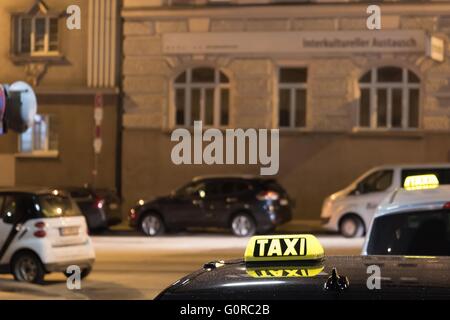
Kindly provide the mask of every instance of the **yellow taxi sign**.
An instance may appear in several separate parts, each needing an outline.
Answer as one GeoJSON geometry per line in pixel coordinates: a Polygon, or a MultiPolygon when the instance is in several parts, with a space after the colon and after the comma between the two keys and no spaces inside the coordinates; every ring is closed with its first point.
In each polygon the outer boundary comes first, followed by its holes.
{"type": "Polygon", "coordinates": [[[405,178],[404,184],[404,188],[407,190],[414,190],[433,189],[439,187],[439,181],[436,175],[434,174],[426,174],[424,175],[419,175],[409,176],[405,178]]]}
{"type": "Polygon", "coordinates": [[[315,261],[323,259],[324,255],[324,249],[316,237],[309,234],[299,235],[281,235],[255,236],[250,239],[247,246],[244,258],[245,262],[284,261],[315,261]]]}
{"type": "Polygon", "coordinates": [[[325,266],[319,265],[318,266],[304,267],[300,268],[295,266],[287,266],[282,268],[278,267],[262,268],[247,268],[246,271],[248,275],[254,278],[289,278],[293,277],[296,278],[300,278],[315,277],[323,271],[324,267],[325,266]]]}

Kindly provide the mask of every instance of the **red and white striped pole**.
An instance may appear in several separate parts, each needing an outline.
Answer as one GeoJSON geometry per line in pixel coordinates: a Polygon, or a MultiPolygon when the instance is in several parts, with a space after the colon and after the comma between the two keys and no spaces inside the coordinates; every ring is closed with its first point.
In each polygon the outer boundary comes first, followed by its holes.
{"type": "Polygon", "coordinates": [[[93,172],[94,184],[95,185],[96,180],[98,173],[98,157],[101,152],[102,148],[101,126],[103,119],[103,95],[100,93],[96,93],[95,97],[94,118],[95,127],[94,130],[94,139],[93,143],[94,153],[94,168],[93,172]]]}

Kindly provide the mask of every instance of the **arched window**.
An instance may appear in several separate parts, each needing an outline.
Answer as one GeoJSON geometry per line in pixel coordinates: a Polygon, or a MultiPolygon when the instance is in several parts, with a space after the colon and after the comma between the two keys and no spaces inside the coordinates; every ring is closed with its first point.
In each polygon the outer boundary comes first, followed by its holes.
{"type": "Polygon", "coordinates": [[[358,123],[360,128],[383,129],[411,129],[418,128],[419,124],[419,112],[420,80],[416,74],[405,68],[387,66],[385,67],[373,68],[362,76],[359,82],[361,93],[359,107],[358,123]]]}
{"type": "Polygon", "coordinates": [[[209,67],[199,67],[188,69],[177,76],[174,83],[175,95],[175,124],[181,126],[192,126],[195,120],[201,120],[205,126],[227,126],[229,122],[230,87],[228,78],[222,71],[209,67]]]}

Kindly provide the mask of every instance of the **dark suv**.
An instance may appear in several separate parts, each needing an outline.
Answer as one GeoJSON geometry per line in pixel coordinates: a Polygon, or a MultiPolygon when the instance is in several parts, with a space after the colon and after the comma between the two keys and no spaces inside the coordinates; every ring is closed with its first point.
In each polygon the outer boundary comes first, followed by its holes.
{"type": "Polygon", "coordinates": [[[165,230],[174,231],[195,227],[202,227],[229,228],[236,236],[249,236],[257,233],[265,233],[273,231],[276,226],[291,220],[291,202],[286,192],[275,180],[256,177],[242,176],[233,177],[225,176],[215,177],[203,177],[195,178],[189,183],[175,191],[171,195],[158,198],[148,202],[143,202],[129,211],[129,224],[149,236],[161,235],[165,230]]]}

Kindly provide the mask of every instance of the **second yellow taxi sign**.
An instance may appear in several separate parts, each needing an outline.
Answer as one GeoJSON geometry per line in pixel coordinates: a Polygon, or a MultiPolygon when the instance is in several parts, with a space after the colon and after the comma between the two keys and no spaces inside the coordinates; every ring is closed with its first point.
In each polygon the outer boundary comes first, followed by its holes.
{"type": "Polygon", "coordinates": [[[309,234],[302,234],[298,235],[284,235],[256,236],[252,237],[249,241],[246,249],[244,258],[245,262],[284,261],[313,261],[322,260],[324,256],[324,250],[318,239],[314,236],[309,234]]]}
{"type": "Polygon", "coordinates": [[[404,189],[409,190],[416,190],[433,189],[439,187],[439,181],[436,175],[434,174],[424,174],[426,175],[421,175],[409,176],[405,178],[404,185],[404,189]]]}

